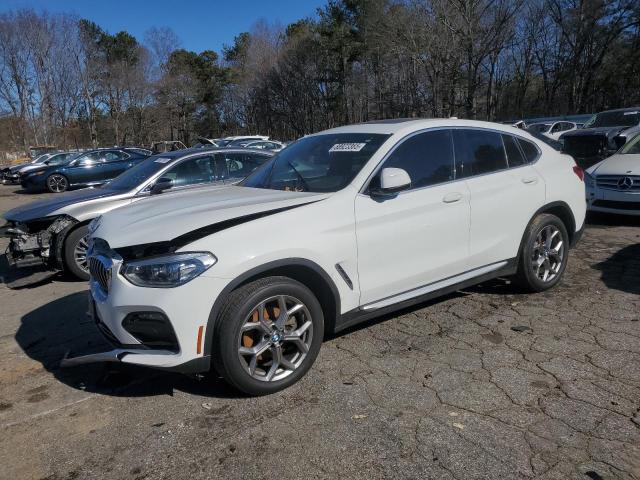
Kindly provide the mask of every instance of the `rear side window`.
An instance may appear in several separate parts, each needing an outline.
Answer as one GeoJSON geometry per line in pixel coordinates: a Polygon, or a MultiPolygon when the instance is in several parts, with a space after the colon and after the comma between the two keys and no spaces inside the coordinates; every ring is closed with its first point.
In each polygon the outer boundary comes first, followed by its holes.
{"type": "Polygon", "coordinates": [[[410,176],[412,189],[424,187],[453,180],[455,172],[452,139],[450,130],[436,130],[414,135],[399,145],[385,162],[384,167],[403,168],[410,176]]]}
{"type": "Polygon", "coordinates": [[[492,131],[464,129],[454,130],[454,143],[456,155],[456,162],[461,165],[461,176],[466,177],[490,173],[502,170],[507,168],[507,162],[501,134],[492,131]]]}
{"type": "Polygon", "coordinates": [[[527,163],[520,149],[517,144],[517,140],[513,136],[504,134],[502,136],[507,156],[508,165],[511,168],[522,166],[527,163]]]}
{"type": "Polygon", "coordinates": [[[539,155],[539,151],[537,147],[533,143],[518,137],[518,141],[523,152],[525,156],[527,163],[531,163],[537,160],[539,155]]]}

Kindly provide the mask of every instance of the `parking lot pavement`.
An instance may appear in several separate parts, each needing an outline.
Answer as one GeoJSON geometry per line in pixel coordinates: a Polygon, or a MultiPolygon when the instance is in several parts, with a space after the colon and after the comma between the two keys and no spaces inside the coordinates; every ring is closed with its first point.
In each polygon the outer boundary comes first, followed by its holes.
{"type": "MultiPolygon", "coordinates": [[[[504,281],[494,281],[369,323],[327,340],[314,367],[302,381],[282,393],[260,398],[242,398],[218,379],[199,380],[147,370],[99,365],[60,370],[57,365],[64,353],[102,348],[102,339],[86,317],[86,285],[56,276],[53,281],[16,291],[0,285],[0,478],[73,479],[335,478],[505,479],[510,478],[640,478],[640,221],[597,218],[589,225],[578,248],[573,250],[564,282],[551,292],[534,295],[519,294],[504,281]]],[[[35,198],[14,193],[17,189],[0,185],[0,212],[35,198]]]]}

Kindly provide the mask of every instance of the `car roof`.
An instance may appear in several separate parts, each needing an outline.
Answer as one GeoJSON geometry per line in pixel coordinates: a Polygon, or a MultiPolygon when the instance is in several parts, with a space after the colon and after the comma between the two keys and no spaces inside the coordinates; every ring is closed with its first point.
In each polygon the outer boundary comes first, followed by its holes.
{"type": "Polygon", "coordinates": [[[319,134],[353,133],[384,134],[390,135],[404,133],[421,130],[426,128],[441,127],[464,127],[492,129],[522,135],[523,130],[512,126],[493,122],[460,119],[454,118],[432,118],[428,119],[400,119],[400,121],[372,122],[341,126],[318,133],[319,134]]]}

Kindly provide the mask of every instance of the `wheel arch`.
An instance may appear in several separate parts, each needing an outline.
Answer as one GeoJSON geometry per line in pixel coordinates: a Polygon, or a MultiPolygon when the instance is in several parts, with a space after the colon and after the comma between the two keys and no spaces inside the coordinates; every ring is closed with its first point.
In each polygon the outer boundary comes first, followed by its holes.
{"type": "Polygon", "coordinates": [[[526,226],[522,234],[517,258],[520,258],[524,244],[525,236],[532,222],[541,214],[552,214],[559,218],[564,224],[568,234],[570,246],[571,244],[572,246],[579,237],[579,232],[576,232],[576,227],[575,218],[570,207],[566,202],[560,201],[554,201],[539,208],[532,216],[526,226]]]}
{"type": "Polygon", "coordinates": [[[257,279],[272,276],[285,276],[298,281],[309,288],[317,298],[323,310],[325,327],[325,332],[333,332],[340,313],[340,296],[337,287],[327,272],[320,266],[314,262],[303,258],[287,258],[266,263],[250,270],[238,276],[227,285],[218,296],[215,301],[208,318],[205,333],[203,352],[205,356],[211,355],[214,334],[219,315],[225,300],[230,293],[241,286],[257,279]]]}
{"type": "Polygon", "coordinates": [[[55,249],[56,260],[61,270],[66,271],[66,268],[64,260],[64,251],[69,235],[74,231],[89,224],[92,219],[82,220],[84,221],[78,221],[74,218],[69,216],[69,218],[72,222],[62,230],[56,234],[55,249]]]}

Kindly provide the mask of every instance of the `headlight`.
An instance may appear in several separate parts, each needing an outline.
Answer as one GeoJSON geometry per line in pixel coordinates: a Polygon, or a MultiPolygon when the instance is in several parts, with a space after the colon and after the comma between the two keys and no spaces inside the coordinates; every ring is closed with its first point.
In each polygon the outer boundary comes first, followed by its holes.
{"type": "Polygon", "coordinates": [[[128,281],[137,286],[156,288],[173,288],[184,284],[201,274],[217,262],[216,257],[208,252],[192,252],[188,253],[182,253],[128,262],[121,267],[121,273],[128,281]]]}
{"type": "Polygon", "coordinates": [[[585,171],[584,177],[586,186],[591,188],[595,188],[596,184],[595,179],[593,176],[586,172],[585,171]]]}

